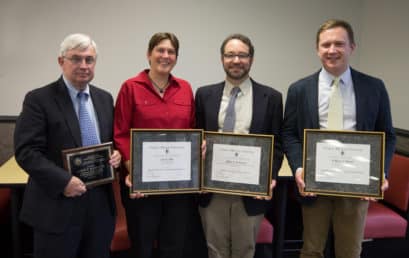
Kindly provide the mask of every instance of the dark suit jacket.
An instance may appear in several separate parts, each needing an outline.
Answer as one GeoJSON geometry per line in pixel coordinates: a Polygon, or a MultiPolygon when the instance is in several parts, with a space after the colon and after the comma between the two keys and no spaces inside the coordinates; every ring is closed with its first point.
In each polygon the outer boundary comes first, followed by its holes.
{"type": "MultiPolygon", "coordinates": [[[[282,114],[283,110],[282,103],[282,94],[270,87],[259,84],[252,80],[253,94],[253,112],[250,130],[251,134],[274,134],[274,146],[273,177],[275,179],[281,166],[283,156],[280,133],[282,124],[282,114]]],[[[224,82],[216,84],[202,87],[197,90],[195,99],[196,107],[196,118],[197,128],[203,129],[209,131],[218,131],[218,117],[224,86],[224,82]]],[[[256,215],[264,212],[266,208],[267,202],[263,200],[257,200],[252,197],[243,197],[244,206],[248,215],[256,215]]],[[[200,205],[204,207],[208,205],[211,199],[211,194],[206,194],[201,197],[200,205]]]]}
{"type": "MultiPolygon", "coordinates": [[[[302,161],[304,129],[319,129],[318,98],[318,80],[319,72],[291,84],[289,88],[285,107],[284,122],[282,133],[284,149],[293,173],[295,173],[296,169],[302,166],[302,161]]],[[[354,87],[356,102],[356,129],[360,131],[383,131],[386,135],[385,173],[389,172],[389,167],[392,156],[394,152],[395,140],[395,135],[391,115],[389,99],[384,83],[380,80],[351,69],[351,74],[354,87]]]]}
{"type": "MultiPolygon", "coordinates": [[[[74,198],[67,198],[62,194],[71,177],[67,171],[63,169],[62,150],[82,146],[78,120],[70,97],[62,77],[59,80],[41,88],[29,92],[25,98],[22,111],[17,120],[14,136],[15,150],[15,156],[18,163],[29,175],[20,216],[22,220],[37,229],[47,232],[63,232],[68,226],[71,214],[75,212],[74,208],[78,200],[74,198]]],[[[109,93],[90,85],[90,93],[98,119],[101,142],[112,141],[113,133],[113,99],[109,93]]],[[[111,185],[103,185],[106,189],[112,212],[116,212],[111,185]]]]}

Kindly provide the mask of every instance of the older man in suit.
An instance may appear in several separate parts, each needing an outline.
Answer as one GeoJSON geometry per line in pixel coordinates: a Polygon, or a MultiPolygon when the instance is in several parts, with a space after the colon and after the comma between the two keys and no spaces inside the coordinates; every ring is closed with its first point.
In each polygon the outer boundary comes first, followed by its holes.
{"type": "MultiPolygon", "coordinates": [[[[97,54],[96,44],[89,36],[82,34],[73,34],[66,37],[61,44],[61,49],[58,62],[62,70],[62,75],[57,81],[28,93],[25,98],[22,111],[17,121],[14,135],[15,147],[15,156],[18,163],[29,175],[21,213],[21,219],[34,228],[34,258],[82,258],[109,257],[109,248],[113,233],[115,220],[115,206],[111,184],[102,185],[88,189],[80,178],[69,173],[63,168],[62,150],[112,141],[113,133],[113,100],[110,94],[89,84],[93,78],[97,54]],[[86,109],[87,131],[83,128],[80,117],[84,115],[86,109]],[[85,98],[80,100],[80,96],[85,98]]],[[[117,167],[120,163],[121,157],[118,151],[114,151],[109,161],[112,166],[117,167]]]]}
{"type": "MultiPolygon", "coordinates": [[[[235,122],[231,129],[235,133],[245,134],[249,133],[258,134],[273,134],[275,138],[272,188],[276,185],[275,178],[281,165],[283,154],[282,155],[280,134],[282,119],[282,94],[270,87],[262,85],[254,81],[248,76],[254,57],[254,48],[249,38],[240,34],[233,34],[225,39],[221,47],[221,59],[226,75],[226,81],[219,83],[199,88],[196,94],[196,115],[197,127],[209,131],[222,131],[227,126],[226,115],[231,98],[235,97],[235,122]],[[231,94],[237,90],[238,93],[231,94]]],[[[220,194],[202,194],[200,205],[200,213],[205,234],[210,258],[250,258],[254,257],[255,245],[259,226],[264,215],[268,201],[259,198],[232,196],[220,194]]]]}
{"type": "MultiPolygon", "coordinates": [[[[327,20],[319,29],[316,36],[316,48],[323,67],[319,72],[298,81],[291,85],[288,91],[285,109],[283,130],[282,134],[284,147],[290,166],[295,175],[295,180],[302,198],[302,209],[304,230],[303,237],[304,242],[300,257],[322,257],[330,226],[334,229],[335,251],[337,258],[356,258],[360,256],[364,228],[369,198],[361,199],[352,198],[315,196],[303,192],[305,186],[302,175],[303,130],[307,128],[326,129],[372,131],[381,131],[386,133],[386,139],[385,172],[388,172],[390,162],[394,151],[395,137],[392,121],[388,94],[382,81],[354,70],[349,65],[349,60],[356,46],[354,39],[352,27],[347,22],[340,20],[327,20]],[[340,107],[338,128],[334,128],[334,118],[332,114],[330,97],[332,87],[339,87],[340,93],[340,107]],[[337,86],[332,81],[338,81],[337,86]]],[[[388,182],[385,178],[381,187],[382,191],[388,189],[388,182]]]]}

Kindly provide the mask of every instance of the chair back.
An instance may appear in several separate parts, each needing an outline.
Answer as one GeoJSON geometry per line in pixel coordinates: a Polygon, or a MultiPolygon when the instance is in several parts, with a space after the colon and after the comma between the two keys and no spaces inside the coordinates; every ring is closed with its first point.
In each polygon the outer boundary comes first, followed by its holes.
{"type": "Polygon", "coordinates": [[[111,252],[115,252],[122,251],[129,249],[131,245],[128,235],[126,220],[126,213],[121,201],[120,185],[118,176],[117,176],[113,183],[113,188],[115,199],[117,213],[116,222],[113,238],[111,242],[111,246],[110,248],[111,252]]]}
{"type": "Polygon", "coordinates": [[[389,189],[385,193],[384,198],[386,202],[390,203],[402,211],[408,211],[409,201],[409,157],[397,154],[394,154],[392,159],[390,168],[388,182],[389,180],[389,189]]]}

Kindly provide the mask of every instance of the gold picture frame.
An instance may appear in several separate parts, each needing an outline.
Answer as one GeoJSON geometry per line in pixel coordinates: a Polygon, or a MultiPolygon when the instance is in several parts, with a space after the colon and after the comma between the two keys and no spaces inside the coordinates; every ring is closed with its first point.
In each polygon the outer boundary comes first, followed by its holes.
{"type": "Polygon", "coordinates": [[[248,134],[237,134],[205,131],[204,135],[206,142],[206,154],[202,176],[202,191],[244,196],[257,196],[272,197],[272,192],[270,186],[272,178],[274,135],[248,134]]]}
{"type": "Polygon", "coordinates": [[[381,188],[384,177],[385,133],[381,132],[365,131],[341,131],[310,129],[304,129],[304,138],[303,165],[304,171],[303,175],[305,184],[305,192],[319,195],[351,197],[360,198],[369,197],[377,199],[383,199],[383,194],[381,188]]]}
{"type": "Polygon", "coordinates": [[[203,136],[203,131],[198,129],[131,129],[131,178],[132,186],[130,191],[151,195],[191,193],[200,192],[200,178],[202,161],[201,156],[201,147],[203,136]]]}

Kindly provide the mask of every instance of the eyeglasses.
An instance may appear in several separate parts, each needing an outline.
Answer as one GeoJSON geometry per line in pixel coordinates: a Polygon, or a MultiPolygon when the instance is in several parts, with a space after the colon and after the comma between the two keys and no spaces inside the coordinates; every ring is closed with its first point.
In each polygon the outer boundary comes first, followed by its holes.
{"type": "Polygon", "coordinates": [[[85,63],[89,65],[94,64],[96,62],[96,58],[92,56],[80,57],[82,56],[73,55],[72,57],[68,57],[64,56],[64,58],[70,60],[73,64],[77,65],[81,64],[85,59],[85,63]]]}
{"type": "Polygon", "coordinates": [[[245,60],[251,57],[250,54],[246,53],[240,53],[236,54],[232,53],[227,53],[223,54],[223,57],[227,60],[233,60],[237,57],[240,60],[245,60]]]}

